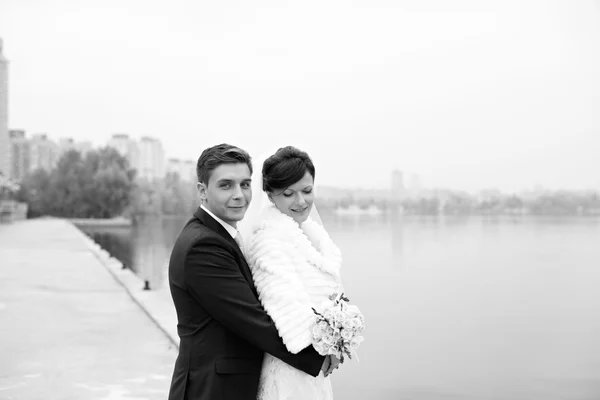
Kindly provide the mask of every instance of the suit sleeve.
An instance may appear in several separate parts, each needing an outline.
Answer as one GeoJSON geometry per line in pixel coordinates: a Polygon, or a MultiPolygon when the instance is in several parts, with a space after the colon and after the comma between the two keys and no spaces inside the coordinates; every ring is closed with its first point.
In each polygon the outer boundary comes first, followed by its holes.
{"type": "Polygon", "coordinates": [[[290,353],[284,345],[272,320],[263,308],[240,271],[236,261],[224,243],[215,238],[204,238],[201,243],[195,243],[189,251],[186,259],[185,276],[189,292],[205,309],[214,318],[230,330],[262,350],[271,354],[292,366],[313,376],[318,376],[325,357],[320,355],[310,345],[297,354],[290,353]]]}

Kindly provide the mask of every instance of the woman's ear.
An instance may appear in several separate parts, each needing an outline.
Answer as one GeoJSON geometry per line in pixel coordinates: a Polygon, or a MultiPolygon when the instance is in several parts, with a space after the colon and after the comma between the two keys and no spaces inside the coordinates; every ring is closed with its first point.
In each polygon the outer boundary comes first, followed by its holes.
{"type": "Polygon", "coordinates": [[[273,196],[271,192],[267,192],[267,195],[270,202],[274,204],[274,201],[272,197],[273,196]]]}

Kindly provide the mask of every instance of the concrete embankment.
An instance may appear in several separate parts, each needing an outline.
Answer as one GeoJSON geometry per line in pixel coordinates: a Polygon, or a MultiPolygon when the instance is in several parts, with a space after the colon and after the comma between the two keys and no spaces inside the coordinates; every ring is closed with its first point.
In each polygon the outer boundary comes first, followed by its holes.
{"type": "Polygon", "coordinates": [[[128,270],[123,270],[119,262],[111,258],[68,221],[57,219],[38,219],[0,225],[0,399],[166,399],[177,348],[176,325],[173,307],[167,291],[143,291],[142,282],[128,270]]]}

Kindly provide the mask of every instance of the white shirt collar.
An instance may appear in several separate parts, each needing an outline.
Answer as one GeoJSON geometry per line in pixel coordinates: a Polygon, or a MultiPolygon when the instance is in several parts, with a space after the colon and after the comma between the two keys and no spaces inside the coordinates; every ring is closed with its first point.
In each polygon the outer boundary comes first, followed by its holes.
{"type": "Polygon", "coordinates": [[[218,217],[209,210],[208,210],[203,204],[199,206],[224,227],[231,236],[231,237],[235,239],[235,236],[236,238],[238,232],[236,228],[227,223],[218,217]]]}

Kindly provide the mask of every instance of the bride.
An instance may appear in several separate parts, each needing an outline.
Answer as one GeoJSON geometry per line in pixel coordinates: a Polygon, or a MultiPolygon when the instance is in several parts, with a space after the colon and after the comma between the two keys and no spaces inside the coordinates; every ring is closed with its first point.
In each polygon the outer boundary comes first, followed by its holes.
{"type": "MultiPolygon", "coordinates": [[[[255,198],[240,227],[244,240],[245,252],[262,305],[273,320],[288,350],[294,354],[311,345],[311,328],[315,315],[311,307],[317,308],[333,293],[341,293],[340,269],[342,260],[340,251],[323,227],[313,204],[315,168],[308,154],[292,146],[280,149],[265,160],[262,166],[262,174],[258,173],[252,184],[255,198]]],[[[258,400],[324,400],[333,399],[331,381],[322,372],[315,378],[288,365],[267,353],[263,363],[258,394],[258,400]]],[[[332,355],[333,361],[339,365],[339,360],[332,355]]]]}

